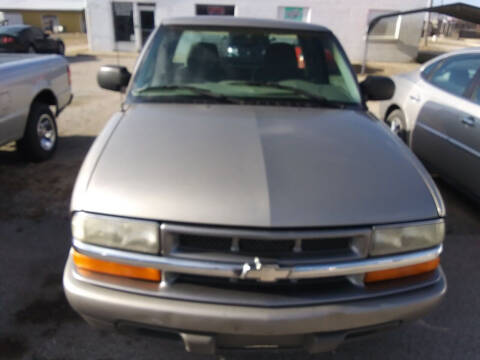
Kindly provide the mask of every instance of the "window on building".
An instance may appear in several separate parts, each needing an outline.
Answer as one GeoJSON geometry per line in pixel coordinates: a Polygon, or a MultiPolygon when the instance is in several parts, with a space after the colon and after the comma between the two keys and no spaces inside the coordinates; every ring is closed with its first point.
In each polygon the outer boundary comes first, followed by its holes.
{"type": "Polygon", "coordinates": [[[59,24],[58,19],[59,18],[55,15],[43,15],[42,18],[42,27],[44,31],[46,31],[55,32],[55,31],[59,24]]]}
{"type": "Polygon", "coordinates": [[[279,7],[278,10],[278,18],[282,20],[299,21],[309,22],[310,20],[310,9],[306,7],[279,7]]]}
{"type": "Polygon", "coordinates": [[[196,5],[196,15],[227,15],[234,16],[235,8],[235,6],[231,5],[210,5],[204,4],[206,5],[196,5]]]}
{"type": "Polygon", "coordinates": [[[134,34],[133,11],[133,4],[126,2],[112,2],[112,8],[114,21],[115,41],[134,41],[134,34]]]}
{"type": "MultiPolygon", "coordinates": [[[[370,38],[375,39],[375,38],[380,39],[382,38],[387,39],[398,39],[399,37],[402,19],[401,15],[396,17],[386,18],[381,20],[375,25],[370,34],[370,38]]],[[[369,22],[376,17],[382,15],[389,13],[395,12],[395,10],[369,10],[368,17],[367,21],[369,22]]]]}

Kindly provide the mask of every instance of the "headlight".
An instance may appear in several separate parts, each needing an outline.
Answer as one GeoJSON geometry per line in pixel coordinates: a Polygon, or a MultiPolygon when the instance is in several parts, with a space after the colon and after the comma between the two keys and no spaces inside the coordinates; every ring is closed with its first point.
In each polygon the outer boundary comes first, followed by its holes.
{"type": "Polygon", "coordinates": [[[82,212],[78,212],[73,215],[72,222],[72,234],[75,239],[84,242],[102,246],[147,253],[157,254],[159,251],[159,228],[157,223],[149,221],[125,219],[122,218],[90,214],[82,212]]]}
{"type": "Polygon", "coordinates": [[[379,226],[374,228],[372,245],[370,251],[370,255],[381,255],[412,251],[432,247],[442,243],[445,235],[445,225],[442,219],[431,223],[421,223],[413,225],[393,226],[379,226]]]}

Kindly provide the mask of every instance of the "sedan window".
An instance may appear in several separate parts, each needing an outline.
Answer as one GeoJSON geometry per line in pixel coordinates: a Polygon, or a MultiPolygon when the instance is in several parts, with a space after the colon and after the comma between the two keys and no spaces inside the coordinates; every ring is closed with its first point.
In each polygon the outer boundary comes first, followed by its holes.
{"type": "Polygon", "coordinates": [[[0,27],[0,34],[3,35],[17,36],[20,32],[24,31],[27,27],[23,25],[18,25],[20,26],[4,26],[0,27]]]}
{"type": "Polygon", "coordinates": [[[480,105],[480,85],[477,84],[472,94],[471,99],[474,102],[478,105],[480,105]]]}
{"type": "Polygon", "coordinates": [[[434,85],[454,95],[463,96],[470,85],[477,72],[480,67],[480,56],[470,57],[463,57],[458,57],[444,63],[436,70],[431,78],[430,82],[434,85]]]}
{"type": "Polygon", "coordinates": [[[421,73],[422,77],[427,80],[430,80],[430,78],[435,69],[436,69],[441,65],[442,61],[437,61],[433,63],[432,63],[425,67],[421,73]]]}
{"type": "Polygon", "coordinates": [[[34,27],[30,27],[32,28],[30,29],[33,35],[34,39],[43,39],[44,37],[44,32],[39,29],[34,27]]]}

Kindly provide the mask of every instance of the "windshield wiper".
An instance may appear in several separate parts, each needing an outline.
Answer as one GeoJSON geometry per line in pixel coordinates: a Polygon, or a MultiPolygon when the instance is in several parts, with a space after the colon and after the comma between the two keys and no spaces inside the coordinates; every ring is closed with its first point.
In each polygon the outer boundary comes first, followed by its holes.
{"type": "Polygon", "coordinates": [[[247,81],[243,82],[235,82],[230,84],[246,85],[248,86],[267,87],[290,91],[297,95],[303,96],[309,100],[313,101],[315,103],[326,107],[343,108],[346,106],[343,103],[329,100],[326,98],[319,95],[314,94],[302,89],[293,86],[283,85],[276,82],[269,82],[247,81]]]}
{"type": "Polygon", "coordinates": [[[187,90],[191,91],[203,97],[211,98],[221,102],[228,103],[240,103],[240,101],[224,95],[210,91],[210,90],[188,85],[165,85],[161,86],[147,87],[137,90],[137,94],[141,94],[145,92],[152,91],[187,90]]]}

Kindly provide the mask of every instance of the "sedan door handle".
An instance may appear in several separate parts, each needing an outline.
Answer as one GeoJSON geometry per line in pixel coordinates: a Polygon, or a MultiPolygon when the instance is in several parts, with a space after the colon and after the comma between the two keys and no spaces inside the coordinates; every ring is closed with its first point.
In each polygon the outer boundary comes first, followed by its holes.
{"type": "Polygon", "coordinates": [[[470,116],[466,116],[461,119],[462,123],[468,126],[473,127],[475,126],[476,120],[474,117],[470,116]]]}
{"type": "Polygon", "coordinates": [[[411,100],[415,102],[420,102],[421,99],[420,96],[416,95],[411,95],[409,96],[410,100],[411,100]]]}

